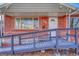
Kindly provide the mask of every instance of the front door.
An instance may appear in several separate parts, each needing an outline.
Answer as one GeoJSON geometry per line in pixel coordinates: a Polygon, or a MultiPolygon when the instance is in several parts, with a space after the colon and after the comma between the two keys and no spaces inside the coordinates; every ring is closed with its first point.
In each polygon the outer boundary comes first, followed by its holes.
{"type": "MultiPolygon", "coordinates": [[[[56,17],[51,17],[53,18],[49,18],[49,29],[56,29],[57,27],[58,22],[56,17]]],[[[51,34],[51,36],[56,36],[56,31],[52,31],[51,34]]]]}

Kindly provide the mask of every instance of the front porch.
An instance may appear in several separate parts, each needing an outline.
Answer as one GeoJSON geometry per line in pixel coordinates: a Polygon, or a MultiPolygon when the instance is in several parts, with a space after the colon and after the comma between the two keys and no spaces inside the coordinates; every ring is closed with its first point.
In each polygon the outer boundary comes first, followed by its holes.
{"type": "Polygon", "coordinates": [[[78,42],[78,38],[77,40],[78,36],[78,33],[77,32],[79,29],[77,28],[72,29],[68,28],[64,29],[57,29],[45,30],[33,32],[20,34],[9,35],[0,37],[1,41],[0,53],[3,54],[7,53],[8,54],[16,54],[22,52],[20,53],[25,52],[29,52],[42,50],[51,49],[56,49],[56,52],[58,55],[59,51],[57,50],[62,49],[70,49],[68,48],[76,49],[75,52],[75,54],[78,54],[78,47],[79,49],[78,42]],[[59,35],[59,34],[62,30],[66,30],[65,37],[59,35]],[[75,30],[75,31],[74,35],[71,35],[66,32],[71,30],[75,30]],[[50,34],[48,35],[39,35],[39,36],[36,34],[40,33],[44,33],[47,32],[50,34]],[[56,36],[52,36],[51,33],[54,31],[56,31],[57,35],[56,36]],[[74,41],[72,42],[69,41],[69,38],[72,37],[74,38],[74,41]],[[7,42],[8,46],[7,44],[6,46],[2,44],[7,42]],[[27,38],[29,37],[27,37],[28,35],[31,36],[32,34],[32,37],[27,38]],[[18,38],[16,39],[16,36],[18,38]],[[15,41],[17,40],[18,40],[19,41],[15,41]],[[31,40],[30,42],[28,41],[31,40]]]}
{"type": "MultiPolygon", "coordinates": [[[[13,3],[15,4],[8,4],[8,6],[5,12],[4,11],[5,15],[1,17],[5,20],[1,21],[3,22],[2,28],[1,26],[2,30],[1,28],[2,31],[1,32],[5,35],[15,34],[29,32],[41,30],[48,29],[62,28],[66,28],[70,25],[68,25],[68,20],[65,19],[69,18],[66,16],[69,14],[69,10],[71,10],[71,12],[74,10],[69,7],[67,7],[61,4],[57,4],[56,2],[56,4],[50,3],[45,4],[41,3],[37,4],[38,3],[34,4],[33,3],[31,4],[32,3],[28,4],[19,4],[13,3]]],[[[5,6],[4,10],[6,8],[5,6]]],[[[53,35],[55,35],[54,33],[53,35]]]]}
{"type": "Polygon", "coordinates": [[[78,54],[78,50],[79,46],[78,45],[79,31],[78,27],[79,21],[78,23],[79,18],[78,14],[74,15],[70,15],[74,10],[74,8],[68,7],[61,4],[56,4],[58,3],[54,4],[52,3],[42,4],[38,3],[40,4],[20,4],[22,3],[18,4],[14,3],[12,4],[8,4],[8,7],[6,7],[3,9],[7,8],[6,9],[5,13],[2,8],[2,12],[3,11],[1,15],[2,15],[1,18],[1,25],[0,30],[1,28],[0,45],[0,53],[7,53],[16,54],[18,52],[26,52],[24,51],[28,52],[40,50],[53,49],[57,49],[56,52],[57,53],[58,53],[58,49],[65,49],[74,48],[75,50],[75,54],[78,54]],[[76,20],[76,21],[73,20],[77,19],[76,20]]]}

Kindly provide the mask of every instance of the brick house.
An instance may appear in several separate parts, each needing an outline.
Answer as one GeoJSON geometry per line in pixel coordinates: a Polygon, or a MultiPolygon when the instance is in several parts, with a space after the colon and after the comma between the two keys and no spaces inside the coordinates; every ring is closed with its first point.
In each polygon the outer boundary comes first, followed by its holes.
{"type": "MultiPolygon", "coordinates": [[[[73,20],[75,19],[79,20],[79,14],[75,14],[69,15],[72,13],[77,9],[73,7],[73,6],[65,4],[53,3],[35,3],[37,4],[31,3],[17,3],[19,4],[15,3],[10,4],[4,3],[6,4],[1,4],[1,16],[2,14],[1,18],[2,20],[1,33],[3,33],[3,35],[7,35],[21,33],[30,32],[40,30],[48,29],[61,28],[72,28],[76,25],[73,24],[77,22],[75,21],[73,20]],[[67,20],[70,19],[72,20],[67,20]]],[[[53,31],[52,35],[56,35],[53,31]]],[[[69,32],[73,34],[73,31],[69,32]]]]}

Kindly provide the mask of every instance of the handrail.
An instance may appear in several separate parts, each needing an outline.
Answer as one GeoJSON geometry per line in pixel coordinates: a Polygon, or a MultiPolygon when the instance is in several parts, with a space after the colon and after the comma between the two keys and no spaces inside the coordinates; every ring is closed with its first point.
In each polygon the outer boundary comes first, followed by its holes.
{"type": "Polygon", "coordinates": [[[79,28],[58,28],[56,29],[52,29],[40,30],[32,32],[24,33],[18,34],[14,34],[8,35],[0,36],[0,38],[13,36],[25,35],[37,33],[46,32],[59,30],[75,30],[73,29],[79,30],[79,28]]]}
{"type": "MultiPolygon", "coordinates": [[[[22,38],[20,36],[23,35],[27,35],[32,34],[33,38],[33,44],[35,49],[35,43],[36,45],[35,40],[36,35],[34,34],[45,32],[49,32],[50,34],[48,35],[50,35],[49,39],[51,39],[51,33],[52,31],[56,31],[57,36],[56,34],[57,38],[56,36],[56,49],[58,45],[58,31],[63,30],[67,30],[65,31],[71,30],[75,30],[75,35],[74,33],[75,37],[74,35],[75,39],[75,44],[77,44],[77,30],[79,30],[79,28],[60,28],[56,29],[51,29],[38,31],[31,32],[27,33],[15,34],[2,36],[0,38],[11,37],[11,44],[12,54],[14,54],[14,38],[15,36],[19,36],[19,44],[20,46],[21,44],[21,40],[22,38]]],[[[68,39],[68,35],[66,35],[67,37],[67,41],[68,39]]],[[[68,33],[67,32],[67,34],[68,34],[68,33]]]]}

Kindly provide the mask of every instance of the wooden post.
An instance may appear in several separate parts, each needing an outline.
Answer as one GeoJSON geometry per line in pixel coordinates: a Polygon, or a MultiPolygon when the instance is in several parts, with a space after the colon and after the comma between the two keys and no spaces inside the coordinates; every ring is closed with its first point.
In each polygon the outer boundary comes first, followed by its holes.
{"type": "Polygon", "coordinates": [[[33,35],[33,43],[35,49],[35,33],[31,35],[33,35]]]}
{"type": "Polygon", "coordinates": [[[49,33],[49,40],[51,40],[51,30],[49,33]]]}
{"type": "Polygon", "coordinates": [[[19,45],[21,45],[21,35],[19,35],[19,45]]]}
{"type": "Polygon", "coordinates": [[[77,56],[78,54],[78,42],[77,31],[79,29],[75,28],[75,41],[76,49],[75,52],[77,56]]]}
{"type": "Polygon", "coordinates": [[[56,31],[56,54],[58,55],[59,54],[58,47],[58,35],[59,33],[57,29],[56,31]]]}
{"type": "Polygon", "coordinates": [[[14,49],[14,36],[12,36],[11,39],[11,51],[13,55],[15,54],[14,49]]]}

